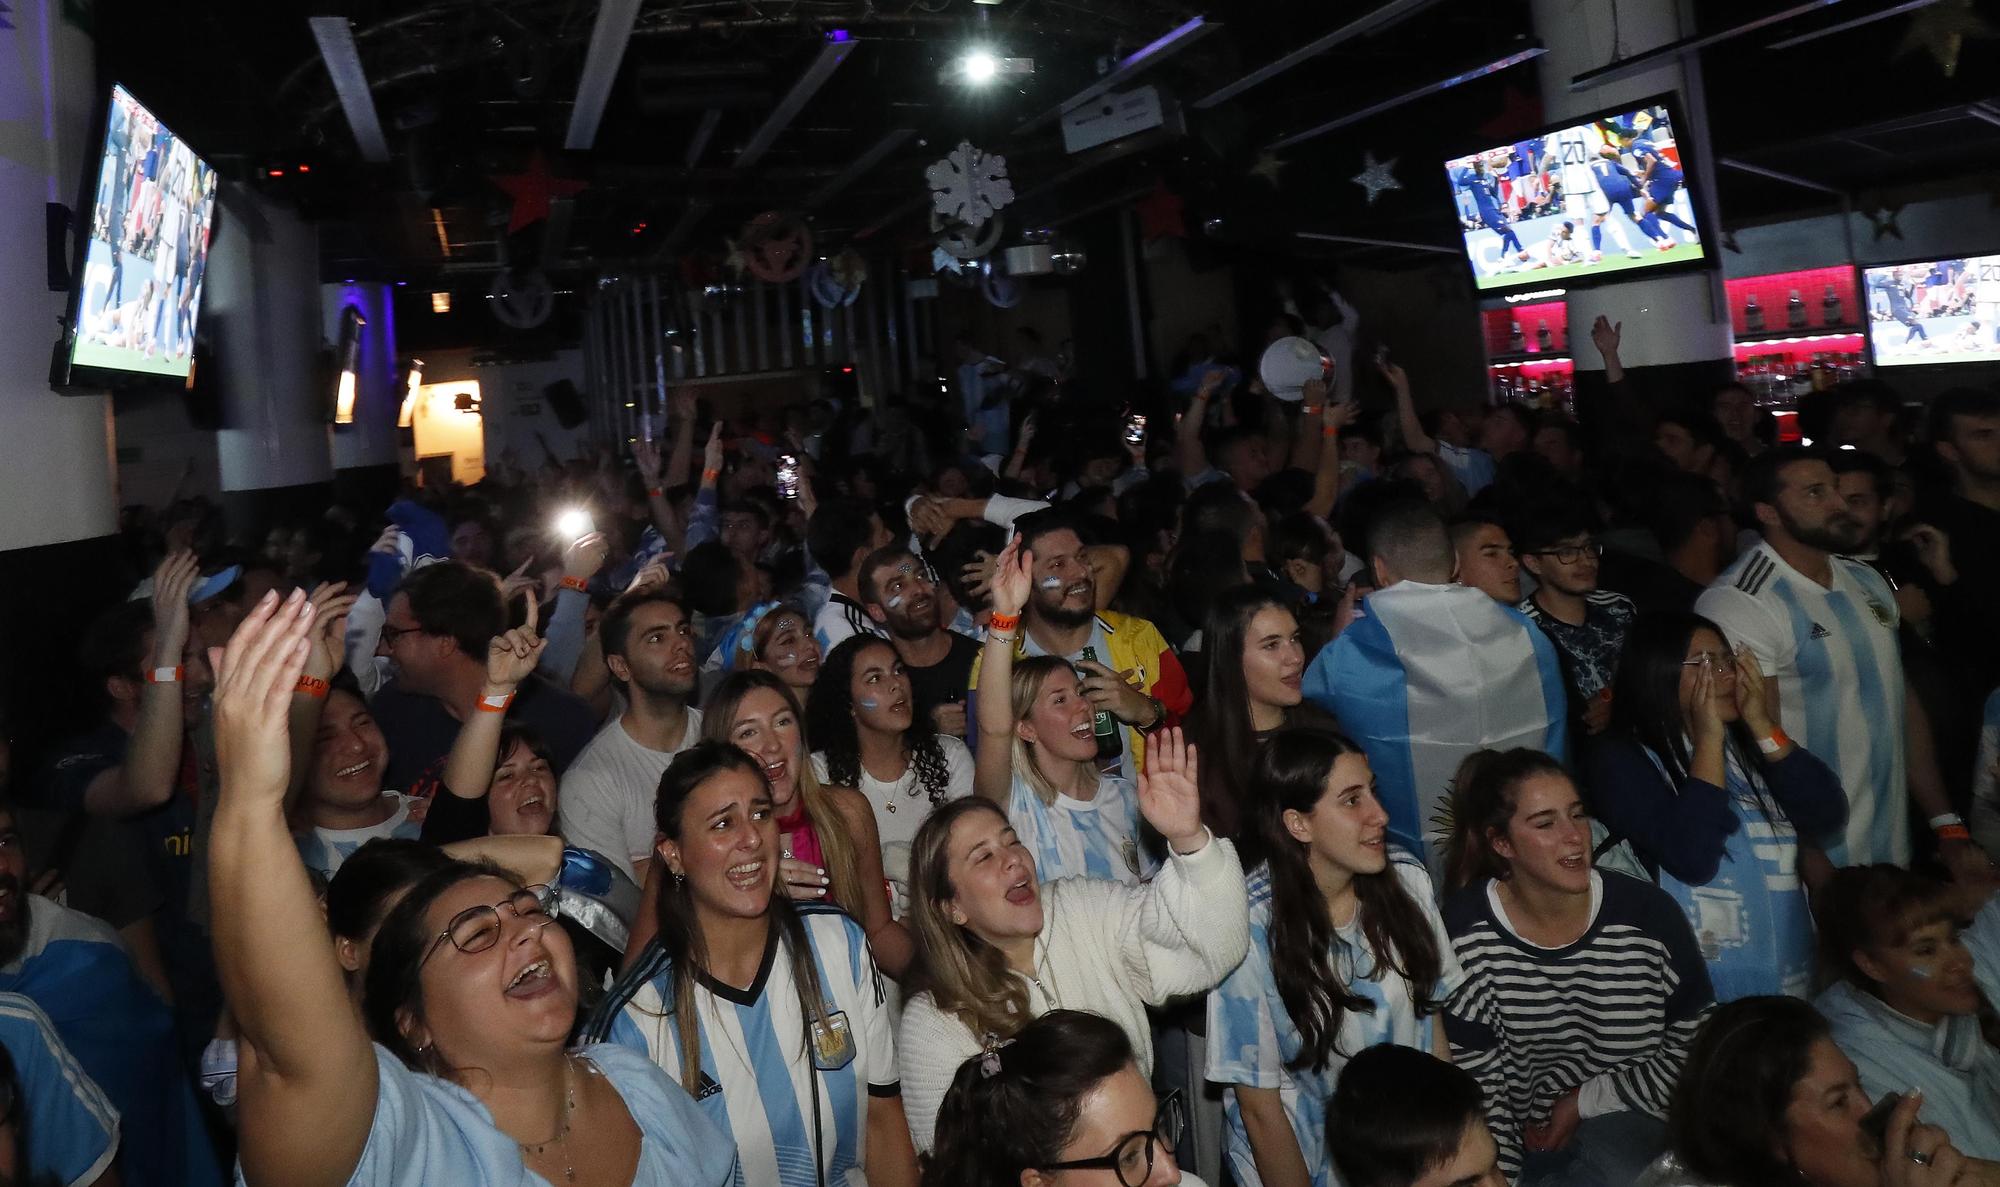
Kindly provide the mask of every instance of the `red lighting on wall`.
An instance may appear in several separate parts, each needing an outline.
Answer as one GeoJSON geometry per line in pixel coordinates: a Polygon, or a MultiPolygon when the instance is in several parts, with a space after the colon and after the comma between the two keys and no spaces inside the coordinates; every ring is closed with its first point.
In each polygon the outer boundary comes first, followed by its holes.
{"type": "Polygon", "coordinates": [[[269,177],[277,178],[285,176],[285,170],[281,168],[272,168],[267,171],[269,177]]]}
{"type": "Polygon", "coordinates": [[[297,171],[301,174],[309,174],[311,171],[311,167],[307,164],[302,163],[297,166],[297,171]]]}

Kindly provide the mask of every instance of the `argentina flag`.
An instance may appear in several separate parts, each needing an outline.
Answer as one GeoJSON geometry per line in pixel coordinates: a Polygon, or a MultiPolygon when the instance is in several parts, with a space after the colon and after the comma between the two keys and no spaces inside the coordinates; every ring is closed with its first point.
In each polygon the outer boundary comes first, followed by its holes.
{"type": "Polygon", "coordinates": [[[1554,646],[1525,616],[1473,587],[1403,581],[1367,596],[1352,623],[1315,658],[1303,681],[1304,696],[1336,715],[1343,729],[1366,749],[1394,842],[1423,857],[1438,885],[1443,885],[1444,843],[1451,830],[1450,785],[1459,763],[1476,750],[1530,747],[1567,759],[1566,698],[1554,646]]]}

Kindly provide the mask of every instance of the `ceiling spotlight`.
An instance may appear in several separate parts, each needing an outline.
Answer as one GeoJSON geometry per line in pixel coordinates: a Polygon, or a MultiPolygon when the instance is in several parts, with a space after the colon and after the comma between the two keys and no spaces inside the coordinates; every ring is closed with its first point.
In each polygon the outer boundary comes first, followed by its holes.
{"type": "Polygon", "coordinates": [[[960,65],[961,71],[967,81],[974,83],[985,83],[994,78],[998,72],[999,62],[991,53],[981,50],[968,52],[961,60],[960,65]]]}

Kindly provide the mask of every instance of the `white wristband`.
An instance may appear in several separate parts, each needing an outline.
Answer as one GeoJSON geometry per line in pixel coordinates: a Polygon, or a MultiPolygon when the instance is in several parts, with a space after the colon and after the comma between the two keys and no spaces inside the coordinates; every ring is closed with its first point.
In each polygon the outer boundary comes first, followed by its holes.
{"type": "Polygon", "coordinates": [[[1930,818],[1929,823],[1930,829],[1934,831],[1945,827],[1956,826],[1963,827],[1965,823],[1959,814],[1949,812],[1930,818]]]}
{"type": "Polygon", "coordinates": [[[160,684],[171,684],[180,682],[182,678],[182,668],[177,666],[151,668],[146,678],[149,683],[160,684]]]}

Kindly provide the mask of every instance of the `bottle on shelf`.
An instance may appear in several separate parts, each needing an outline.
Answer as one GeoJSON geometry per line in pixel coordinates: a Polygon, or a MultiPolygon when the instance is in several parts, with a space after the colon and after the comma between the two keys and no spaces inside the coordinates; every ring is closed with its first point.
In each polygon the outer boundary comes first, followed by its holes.
{"type": "Polygon", "coordinates": [[[1763,311],[1756,294],[1752,292],[1747,297],[1744,308],[1744,320],[1746,332],[1753,333],[1762,332],[1765,328],[1763,311]]]}
{"type": "Polygon", "coordinates": [[[1544,353],[1552,351],[1553,347],[1552,333],[1545,318],[1538,322],[1537,339],[1537,350],[1544,353]]]}
{"type": "Polygon", "coordinates": [[[1807,318],[1806,308],[1798,289],[1794,289],[1790,291],[1787,303],[1787,324],[1789,328],[1796,329],[1806,328],[1807,318]]]}
{"type": "Polygon", "coordinates": [[[1822,324],[1828,327],[1839,326],[1843,320],[1842,302],[1833,284],[1826,284],[1822,301],[1822,324]]]}
{"type": "Polygon", "coordinates": [[[1508,350],[1513,353],[1524,353],[1526,349],[1524,332],[1518,319],[1511,321],[1508,350]]]}

